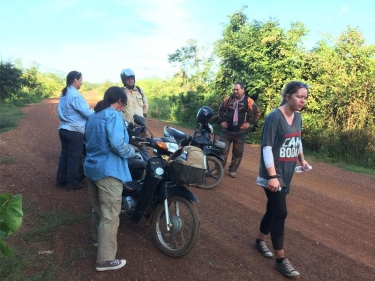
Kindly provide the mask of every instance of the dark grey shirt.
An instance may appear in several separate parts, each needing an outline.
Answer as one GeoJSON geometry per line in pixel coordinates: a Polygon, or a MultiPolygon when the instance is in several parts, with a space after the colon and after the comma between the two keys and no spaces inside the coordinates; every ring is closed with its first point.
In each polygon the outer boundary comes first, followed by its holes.
{"type": "MultiPolygon", "coordinates": [[[[274,163],[277,175],[280,182],[283,187],[286,187],[286,192],[289,193],[290,189],[290,185],[298,157],[298,153],[301,140],[301,136],[302,120],[300,114],[297,112],[294,113],[294,117],[292,125],[289,125],[281,111],[277,108],[270,112],[265,121],[262,132],[261,144],[262,148],[265,146],[271,146],[274,159],[274,163]]],[[[261,157],[259,167],[259,176],[265,179],[268,179],[268,173],[264,163],[263,154],[263,149],[261,149],[261,157]]]]}

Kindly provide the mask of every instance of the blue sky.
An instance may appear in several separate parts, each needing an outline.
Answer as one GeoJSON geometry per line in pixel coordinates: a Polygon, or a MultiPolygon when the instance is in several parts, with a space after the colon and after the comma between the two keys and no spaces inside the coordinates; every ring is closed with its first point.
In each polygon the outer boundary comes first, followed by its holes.
{"type": "Polygon", "coordinates": [[[197,40],[199,46],[211,46],[213,42],[221,38],[223,27],[229,20],[229,15],[239,10],[246,5],[245,12],[250,21],[257,20],[265,22],[271,18],[278,20],[283,28],[288,29],[291,22],[300,21],[311,31],[304,44],[310,48],[326,34],[338,36],[349,26],[359,28],[368,44],[375,44],[375,0],[317,0],[313,1],[277,0],[156,0],[108,0],[104,1],[86,0],[0,0],[0,60],[7,61],[22,60],[24,67],[29,67],[32,61],[39,63],[41,71],[60,71],[66,74],[72,70],[82,71],[84,80],[98,83],[107,80],[114,82],[120,82],[119,74],[123,68],[131,68],[135,71],[137,79],[152,77],[169,77],[177,71],[168,62],[168,56],[186,44],[189,39],[197,40]]]}

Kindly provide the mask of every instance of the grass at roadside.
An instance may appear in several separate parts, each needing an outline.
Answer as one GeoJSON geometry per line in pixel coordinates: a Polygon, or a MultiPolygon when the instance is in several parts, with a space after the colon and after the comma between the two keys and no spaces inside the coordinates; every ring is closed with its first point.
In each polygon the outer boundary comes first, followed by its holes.
{"type": "Polygon", "coordinates": [[[24,117],[25,115],[21,110],[21,108],[11,104],[1,104],[0,102],[0,133],[8,131],[17,127],[20,120],[20,119],[24,117]]]}
{"type": "MultiPolygon", "coordinates": [[[[14,254],[11,260],[4,256],[0,255],[0,275],[2,281],[17,281],[30,280],[37,281],[58,280],[60,276],[60,265],[68,268],[71,263],[88,255],[88,248],[84,245],[74,250],[68,259],[70,263],[56,264],[56,257],[53,252],[42,253],[37,250],[33,243],[44,242],[52,239],[54,234],[58,231],[80,223],[88,219],[87,215],[78,215],[74,216],[63,210],[53,209],[41,212],[36,214],[35,218],[30,218],[37,227],[27,229],[24,234],[20,234],[20,238],[24,241],[23,245],[17,245],[11,246],[14,254]]],[[[35,206],[25,202],[24,208],[24,212],[35,213],[35,206]]]]}

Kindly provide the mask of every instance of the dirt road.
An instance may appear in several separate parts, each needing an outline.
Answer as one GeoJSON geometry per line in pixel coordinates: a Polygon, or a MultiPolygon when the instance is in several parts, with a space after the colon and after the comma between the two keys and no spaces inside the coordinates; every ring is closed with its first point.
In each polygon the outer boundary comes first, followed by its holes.
{"type": "MultiPolygon", "coordinates": [[[[26,212],[20,233],[10,240],[11,245],[25,247],[37,251],[54,250],[53,258],[59,267],[60,280],[215,280],[286,280],[283,276],[273,268],[274,260],[262,257],[252,246],[265,206],[266,197],[263,190],[255,184],[259,155],[259,146],[248,145],[237,178],[233,179],[226,174],[221,184],[210,191],[190,187],[200,200],[196,205],[201,218],[201,232],[197,245],[187,256],[177,259],[167,257],[158,250],[152,239],[151,227],[143,224],[135,225],[123,218],[120,224],[118,238],[118,258],[127,258],[126,268],[117,271],[98,273],[94,268],[96,250],[90,243],[90,215],[91,207],[86,188],[71,192],[54,187],[56,170],[60,149],[57,127],[59,122],[56,113],[57,99],[51,99],[39,104],[32,105],[24,109],[26,116],[17,129],[0,135],[0,157],[12,156],[16,159],[16,164],[0,165],[0,192],[22,193],[25,201],[32,202],[36,208],[32,212],[26,212]],[[88,218],[82,223],[62,229],[56,233],[51,241],[28,243],[20,239],[18,235],[35,226],[35,213],[54,208],[67,211],[73,215],[86,214],[88,218]]],[[[354,173],[323,163],[310,161],[313,171],[295,175],[288,201],[288,216],[286,226],[285,251],[294,266],[301,274],[300,280],[375,280],[375,180],[369,176],[354,173]]],[[[151,119],[146,119],[151,131],[161,136],[164,123],[151,119]]]]}

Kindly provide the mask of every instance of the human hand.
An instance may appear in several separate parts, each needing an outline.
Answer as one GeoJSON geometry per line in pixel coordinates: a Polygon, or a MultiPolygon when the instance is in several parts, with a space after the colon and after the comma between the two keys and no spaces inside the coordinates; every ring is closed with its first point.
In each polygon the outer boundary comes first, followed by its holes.
{"type": "Polygon", "coordinates": [[[245,123],[241,125],[240,129],[242,130],[246,130],[250,127],[250,123],[245,122],[245,123]]]}
{"type": "Polygon", "coordinates": [[[306,167],[310,166],[306,160],[304,158],[301,162],[301,165],[303,168],[304,171],[306,167]]]}
{"type": "Polygon", "coordinates": [[[277,192],[279,191],[280,183],[278,179],[277,178],[273,178],[268,180],[268,185],[267,187],[269,191],[273,192],[277,192]]]}
{"type": "Polygon", "coordinates": [[[222,128],[227,129],[228,127],[228,123],[225,121],[221,123],[222,128]]]}

